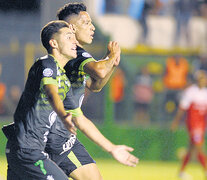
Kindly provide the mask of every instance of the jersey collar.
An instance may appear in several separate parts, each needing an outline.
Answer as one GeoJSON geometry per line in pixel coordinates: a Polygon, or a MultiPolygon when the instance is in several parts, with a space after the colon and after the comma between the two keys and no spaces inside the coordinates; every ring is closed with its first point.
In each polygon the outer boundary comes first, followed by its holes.
{"type": "Polygon", "coordinates": [[[65,69],[61,67],[55,57],[51,54],[48,55],[51,56],[54,60],[55,62],[61,70],[65,73],[65,69]]]}

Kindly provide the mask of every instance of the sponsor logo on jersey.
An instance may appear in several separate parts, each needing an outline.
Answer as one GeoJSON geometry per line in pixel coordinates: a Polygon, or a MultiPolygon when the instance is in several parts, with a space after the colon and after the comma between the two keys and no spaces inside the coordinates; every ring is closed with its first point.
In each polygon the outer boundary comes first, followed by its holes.
{"type": "Polygon", "coordinates": [[[69,139],[64,143],[62,147],[63,147],[63,150],[60,154],[60,155],[69,150],[73,147],[74,143],[75,143],[76,137],[74,134],[71,134],[69,139]]]}
{"type": "Polygon", "coordinates": [[[88,52],[83,52],[82,55],[84,57],[88,57],[86,58],[92,57],[88,52]]]}
{"type": "Polygon", "coordinates": [[[48,125],[50,126],[46,125],[47,128],[51,128],[51,127],[54,123],[56,120],[57,114],[54,110],[53,112],[51,112],[48,119],[49,119],[49,120],[50,125],[48,125]]]}
{"type": "Polygon", "coordinates": [[[43,74],[45,77],[51,77],[53,74],[53,70],[49,68],[45,68],[47,69],[44,69],[43,74]]]}
{"type": "Polygon", "coordinates": [[[46,131],[44,134],[44,138],[43,142],[47,142],[48,138],[47,137],[49,133],[49,131],[46,131]]]}

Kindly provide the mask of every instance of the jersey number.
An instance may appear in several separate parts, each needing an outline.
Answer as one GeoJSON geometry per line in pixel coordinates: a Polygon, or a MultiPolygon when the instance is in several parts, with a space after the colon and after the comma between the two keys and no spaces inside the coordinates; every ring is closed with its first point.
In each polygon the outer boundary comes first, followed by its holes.
{"type": "Polygon", "coordinates": [[[36,166],[40,166],[40,169],[45,176],[47,173],[47,172],[44,167],[44,162],[42,160],[38,160],[34,165],[36,166]]]}

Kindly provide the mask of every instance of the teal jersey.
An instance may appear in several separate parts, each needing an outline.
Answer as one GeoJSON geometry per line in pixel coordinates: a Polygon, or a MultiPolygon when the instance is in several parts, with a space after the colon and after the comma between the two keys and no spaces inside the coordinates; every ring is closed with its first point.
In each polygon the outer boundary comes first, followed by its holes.
{"type": "Polygon", "coordinates": [[[58,93],[62,101],[66,98],[66,95],[69,91],[71,86],[70,82],[65,74],[65,70],[61,68],[56,60],[50,55],[46,56],[38,59],[31,68],[29,72],[28,78],[23,92],[14,115],[15,129],[16,141],[17,145],[21,148],[35,149],[44,150],[47,141],[47,137],[53,124],[56,120],[57,114],[53,111],[43,87],[48,84],[52,84],[58,87],[58,93]]]}

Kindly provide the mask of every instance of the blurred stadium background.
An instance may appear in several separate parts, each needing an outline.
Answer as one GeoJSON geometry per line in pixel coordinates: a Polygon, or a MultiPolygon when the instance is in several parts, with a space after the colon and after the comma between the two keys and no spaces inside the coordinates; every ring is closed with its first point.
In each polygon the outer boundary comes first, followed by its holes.
{"type": "MultiPolygon", "coordinates": [[[[140,158],[140,164],[135,169],[122,166],[112,160],[110,156],[92,143],[79,133],[79,137],[91,154],[97,161],[101,171],[106,180],[126,179],[131,180],[170,180],[176,179],[179,166],[179,159],[184,155],[188,139],[183,123],[175,133],[170,132],[170,125],[176,110],[179,96],[185,86],[191,83],[194,72],[199,69],[207,69],[207,0],[201,0],[82,0],[57,0],[0,0],[0,20],[1,24],[0,33],[0,127],[12,121],[12,116],[23,88],[28,71],[30,67],[36,58],[46,53],[41,45],[39,36],[41,27],[49,21],[55,19],[56,11],[67,2],[84,2],[87,6],[96,28],[94,43],[86,48],[96,59],[101,58],[106,52],[106,48],[108,40],[114,40],[118,41],[122,49],[121,63],[108,84],[100,93],[91,93],[87,91],[83,106],[84,113],[99,127],[103,134],[115,143],[126,144],[135,148],[134,154],[140,158]],[[181,57],[186,60],[187,64],[184,68],[188,67],[182,86],[177,88],[171,87],[165,82],[167,61],[171,57],[181,57]]],[[[5,179],[6,174],[5,147],[6,139],[0,131],[0,179],[5,179]]],[[[203,178],[201,167],[193,162],[187,169],[195,180],[199,180],[203,178]]]]}

